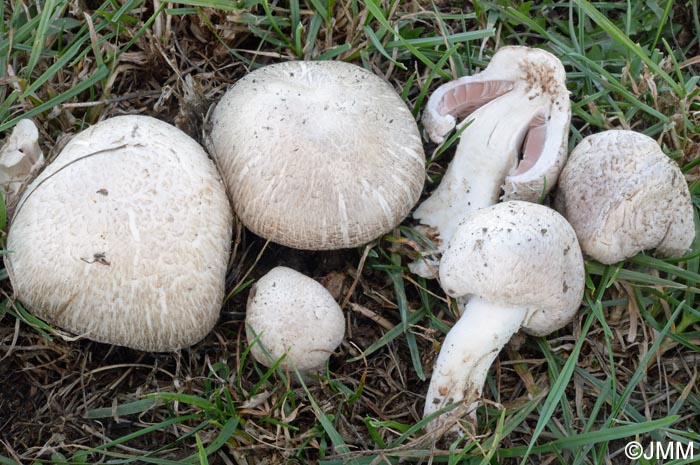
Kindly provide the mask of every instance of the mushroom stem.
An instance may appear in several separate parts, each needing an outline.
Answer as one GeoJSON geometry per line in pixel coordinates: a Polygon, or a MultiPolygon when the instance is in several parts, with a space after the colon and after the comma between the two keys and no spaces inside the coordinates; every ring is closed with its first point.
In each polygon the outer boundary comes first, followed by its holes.
{"type": "Polygon", "coordinates": [[[441,182],[432,195],[417,208],[413,216],[422,223],[437,228],[439,235],[441,252],[445,249],[460,222],[472,212],[497,203],[505,178],[516,171],[520,149],[526,136],[533,123],[542,119],[542,102],[538,99],[531,99],[525,91],[511,91],[491,101],[474,112],[471,117],[460,125],[469,124],[462,134],[455,156],[441,182]],[[510,109],[506,117],[504,108],[510,109]]]}
{"type": "Polygon", "coordinates": [[[477,400],[481,395],[488,370],[502,348],[519,329],[527,314],[526,307],[512,307],[506,308],[502,305],[492,303],[474,295],[467,303],[460,318],[446,336],[434,368],[427,394],[424,412],[425,417],[455,402],[462,402],[463,405],[443,414],[429,423],[425,428],[429,431],[434,431],[446,425],[453,424],[453,432],[458,430],[457,422],[465,411],[475,420],[477,400]]]}

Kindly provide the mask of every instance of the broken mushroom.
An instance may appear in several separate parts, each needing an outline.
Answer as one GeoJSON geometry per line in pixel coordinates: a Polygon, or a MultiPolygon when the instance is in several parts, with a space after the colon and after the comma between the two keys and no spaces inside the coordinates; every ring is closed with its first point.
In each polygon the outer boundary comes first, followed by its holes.
{"type": "Polygon", "coordinates": [[[97,341],[150,351],[169,351],[194,344],[209,332],[217,320],[224,293],[225,277],[231,241],[232,213],[222,181],[213,163],[199,144],[177,128],[153,118],[144,116],[120,116],[103,121],[76,135],[49,166],[29,185],[19,202],[9,229],[5,262],[16,297],[34,314],[65,330],[97,341]]]}
{"type": "Polygon", "coordinates": [[[584,287],[584,269],[582,256],[574,231],[564,218],[555,211],[542,205],[519,201],[508,201],[475,212],[458,227],[440,263],[440,283],[447,294],[453,297],[466,297],[466,304],[462,315],[447,335],[435,364],[426,399],[424,415],[429,415],[453,403],[463,401],[460,407],[443,414],[429,424],[427,428],[432,431],[447,425],[455,425],[465,410],[475,419],[476,400],[481,396],[488,369],[510,337],[521,329],[531,335],[542,336],[561,328],[571,321],[580,305],[584,287]]]}
{"type": "Polygon", "coordinates": [[[15,126],[11,134],[0,152],[0,183],[6,204],[11,207],[15,205],[19,191],[32,176],[37,171],[44,165],[44,158],[39,143],[39,133],[37,128],[31,120],[22,119],[15,126]]]}
{"type": "MultiPolygon", "coordinates": [[[[441,250],[446,247],[460,222],[472,212],[496,203],[503,190],[503,200],[522,200],[536,202],[554,186],[566,159],[570,117],[570,104],[563,64],[553,55],[543,50],[519,46],[502,47],[492,58],[487,68],[478,74],[461,78],[440,86],[432,95],[423,114],[423,124],[432,141],[439,142],[455,127],[458,118],[465,118],[457,126],[457,130],[464,128],[454,157],[436,190],[414,211],[414,217],[424,225],[434,228],[441,250]]],[[[430,278],[432,273],[419,265],[414,265],[413,271],[430,278]]]]}
{"type": "Polygon", "coordinates": [[[252,288],[249,295],[246,311],[246,330],[248,342],[251,346],[251,353],[256,360],[266,366],[271,366],[286,355],[282,363],[284,367],[294,367],[301,372],[310,372],[322,369],[332,353],[340,344],[344,336],[345,322],[343,314],[339,306],[327,290],[318,282],[294,270],[284,267],[276,267],[263,276],[252,288]]]}
{"type": "Polygon", "coordinates": [[[419,198],[425,177],[423,148],[416,123],[411,113],[391,85],[365,69],[342,62],[299,62],[280,63],[259,68],[239,80],[223,97],[211,113],[207,146],[219,165],[238,217],[252,232],[282,245],[305,250],[326,250],[356,247],[387,233],[406,217],[419,198]]]}
{"type": "Polygon", "coordinates": [[[695,236],[692,202],[687,184],[677,164],[665,155],[655,140],[638,132],[626,130],[611,130],[585,137],[573,150],[561,175],[555,202],[556,207],[568,220],[575,230],[584,252],[602,264],[612,264],[633,256],[642,251],[652,249],[661,257],[680,257],[688,251],[695,236]]]}

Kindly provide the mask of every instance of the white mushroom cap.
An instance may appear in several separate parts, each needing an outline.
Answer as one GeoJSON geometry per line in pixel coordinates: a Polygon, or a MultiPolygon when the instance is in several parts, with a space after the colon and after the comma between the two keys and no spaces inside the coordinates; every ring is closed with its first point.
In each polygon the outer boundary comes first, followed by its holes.
{"type": "Polygon", "coordinates": [[[461,78],[443,85],[432,94],[423,115],[423,124],[432,139],[439,142],[453,129],[458,118],[466,117],[459,127],[468,126],[462,132],[455,156],[437,189],[415,210],[414,217],[425,225],[434,227],[444,250],[458,225],[466,216],[479,209],[496,203],[502,190],[504,200],[523,200],[535,202],[552,189],[566,160],[570,115],[569,93],[566,87],[566,75],[562,64],[555,56],[544,50],[515,46],[501,48],[493,57],[487,68],[482,73],[461,78]]]}
{"type": "Polygon", "coordinates": [[[425,176],[423,148],[415,120],[400,97],[389,84],[367,70],[346,62],[288,62],[265,66],[243,77],[226,93],[211,114],[207,147],[219,164],[237,214],[245,225],[256,234],[281,244],[299,249],[322,250],[355,247],[387,233],[407,215],[420,196],[425,176]]]}
{"type": "MultiPolygon", "coordinates": [[[[462,316],[446,337],[434,369],[426,400],[425,416],[462,398],[472,403],[480,396],[488,369],[502,347],[519,328],[535,336],[547,335],[569,323],[580,306],[584,288],[584,264],[574,230],[556,211],[538,204],[510,200],[475,212],[460,225],[440,263],[441,287],[452,297],[470,297],[462,316]]],[[[430,428],[435,428],[458,416],[452,412],[440,417],[430,428]]]]}
{"type": "Polygon", "coordinates": [[[5,261],[16,296],[36,315],[66,330],[97,341],[151,351],[173,350],[196,343],[209,332],[217,320],[224,293],[225,277],[231,241],[232,214],[223,183],[212,162],[199,144],[177,128],[153,118],[142,116],[121,116],[103,121],[76,135],[50,165],[30,185],[21,199],[10,227],[5,261]]]}
{"type": "Polygon", "coordinates": [[[584,272],[582,255],[574,230],[564,217],[552,209],[538,204],[518,201],[508,201],[476,212],[461,225],[440,262],[440,283],[447,294],[454,297],[473,295],[509,306],[524,306],[528,308],[528,317],[521,325],[524,331],[536,336],[544,336],[568,324],[580,306],[584,283],[584,272]]]}
{"type": "Polygon", "coordinates": [[[294,366],[303,373],[323,368],[332,353],[340,344],[344,338],[345,323],[342,311],[329,292],[318,282],[294,270],[284,267],[276,267],[263,276],[251,289],[247,303],[246,328],[248,343],[252,344],[251,353],[256,360],[266,366],[271,366],[286,354],[282,366],[294,366]]]}
{"type": "Polygon", "coordinates": [[[611,130],[587,137],[579,143],[573,151],[562,173],[556,198],[556,207],[569,221],[575,229],[583,251],[599,262],[609,264],[631,257],[644,250],[656,249],[656,254],[662,257],[682,256],[688,251],[695,236],[692,204],[687,183],[675,162],[665,155],[657,143],[652,138],[637,132],[625,130],[611,130]]]}

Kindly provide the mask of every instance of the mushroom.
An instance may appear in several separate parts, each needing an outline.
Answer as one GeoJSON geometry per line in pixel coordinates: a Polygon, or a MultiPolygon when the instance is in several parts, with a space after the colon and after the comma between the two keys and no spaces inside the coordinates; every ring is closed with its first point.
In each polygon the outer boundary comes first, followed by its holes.
{"type": "Polygon", "coordinates": [[[243,77],[225,94],[208,119],[207,147],[219,165],[238,217],[254,233],[279,244],[304,250],[326,250],[356,247],[387,233],[406,217],[419,198],[425,178],[425,160],[420,136],[413,116],[391,85],[365,69],[347,63],[323,61],[319,62],[286,62],[262,67],[243,77]]]}
{"type": "Polygon", "coordinates": [[[9,229],[5,262],[16,297],[36,315],[63,329],[97,341],[149,351],[168,351],[191,345],[205,336],[216,322],[223,298],[233,219],[223,183],[212,162],[199,144],[177,128],[153,118],[144,116],[120,116],[103,121],[76,135],[49,166],[30,184],[19,202],[9,229]]]}
{"type": "Polygon", "coordinates": [[[256,360],[266,366],[271,366],[286,354],[281,366],[294,367],[301,372],[311,372],[322,369],[330,355],[341,344],[344,334],[344,316],[339,306],[328,291],[318,282],[292,269],[284,267],[276,267],[270,271],[257,282],[250,291],[246,312],[246,330],[248,342],[251,346],[251,353],[256,360]]]}
{"type": "Polygon", "coordinates": [[[653,249],[660,257],[677,257],[687,253],[695,236],[692,202],[687,184],[677,164],[666,156],[654,139],[637,132],[626,130],[609,130],[585,138],[575,147],[561,175],[555,205],[573,226],[584,252],[601,263],[610,264],[629,258],[644,250],[653,249]]]}
{"type": "Polygon", "coordinates": [[[462,315],[447,335],[435,365],[426,398],[424,417],[455,402],[465,401],[462,407],[443,414],[429,424],[427,428],[432,431],[447,425],[454,425],[466,407],[475,420],[476,399],[480,398],[488,369],[504,345],[520,329],[531,335],[544,336],[568,324],[580,306],[584,288],[584,269],[582,256],[573,228],[555,211],[542,205],[521,201],[509,201],[476,211],[458,227],[440,263],[440,283],[447,294],[453,297],[466,297],[466,304],[462,315]]]}
{"type": "Polygon", "coordinates": [[[21,188],[30,177],[44,165],[44,157],[38,142],[39,138],[39,133],[37,128],[31,120],[21,119],[16,125],[6,143],[0,152],[0,186],[2,186],[6,204],[13,206],[17,200],[17,196],[21,188]]]}
{"type": "MultiPolygon", "coordinates": [[[[439,242],[439,251],[443,251],[461,221],[472,212],[496,203],[502,190],[504,200],[522,200],[536,202],[554,186],[566,159],[570,116],[569,94],[565,82],[566,76],[562,63],[553,55],[543,50],[519,46],[502,47],[492,58],[487,68],[479,74],[461,78],[440,86],[432,95],[423,114],[423,124],[430,138],[436,142],[442,142],[445,135],[455,127],[456,119],[468,117],[456,126],[458,130],[464,128],[455,155],[437,189],[415,210],[413,217],[432,229],[439,242]]],[[[419,262],[411,267],[413,271],[425,277],[432,277],[429,258],[427,264],[419,262]]]]}

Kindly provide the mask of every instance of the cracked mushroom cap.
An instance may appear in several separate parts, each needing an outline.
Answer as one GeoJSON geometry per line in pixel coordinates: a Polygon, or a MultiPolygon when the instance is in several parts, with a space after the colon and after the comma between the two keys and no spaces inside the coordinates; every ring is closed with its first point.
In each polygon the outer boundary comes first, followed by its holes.
{"type": "Polygon", "coordinates": [[[695,236],[692,204],[687,183],[675,162],[665,155],[655,140],[643,134],[626,130],[611,130],[586,137],[573,150],[561,175],[555,206],[568,220],[576,231],[583,251],[596,260],[605,264],[615,263],[633,256],[642,251],[652,249],[661,257],[676,257],[684,255],[689,249],[695,236]]]}
{"type": "Polygon", "coordinates": [[[294,270],[284,267],[276,267],[270,271],[257,282],[250,291],[246,311],[246,330],[248,343],[252,344],[251,352],[256,360],[269,367],[286,354],[283,366],[291,365],[303,372],[307,372],[323,368],[332,353],[340,344],[344,338],[345,322],[343,314],[339,306],[328,291],[318,282],[294,270]]]}
{"type": "MultiPolygon", "coordinates": [[[[571,110],[565,70],[560,60],[552,54],[544,50],[522,46],[507,46],[501,48],[494,54],[485,70],[475,75],[462,77],[441,86],[432,94],[423,113],[422,122],[431,140],[440,143],[457,124],[458,119],[463,119],[462,125],[472,120],[468,116],[485,106],[489,111],[479,111],[480,118],[494,119],[496,123],[490,131],[492,135],[498,132],[500,138],[513,138],[519,141],[520,160],[506,173],[503,188],[503,200],[523,200],[536,202],[555,185],[559,174],[566,161],[571,110]]],[[[476,133],[468,127],[461,137],[484,139],[477,145],[490,146],[489,134],[476,133]]],[[[476,120],[480,128],[483,122],[476,120]]]]}
{"type": "Polygon", "coordinates": [[[326,250],[355,247],[385,234],[402,221],[419,198],[424,182],[424,153],[416,123],[411,113],[391,85],[365,69],[342,62],[308,62],[296,61],[265,66],[243,77],[224,96],[211,113],[207,146],[219,165],[237,214],[243,223],[256,234],[285,246],[310,250],[326,250]]]}
{"type": "Polygon", "coordinates": [[[199,144],[177,128],[153,118],[144,116],[120,116],[103,121],[76,135],[49,166],[30,184],[18,204],[8,235],[8,251],[5,261],[16,296],[32,313],[63,329],[96,341],[150,351],[169,351],[194,344],[209,332],[217,320],[224,293],[225,277],[231,241],[232,214],[223,183],[212,162],[199,144]]]}
{"type": "Polygon", "coordinates": [[[554,210],[538,204],[519,201],[509,201],[479,210],[461,224],[443,256],[439,268],[441,287],[452,297],[476,296],[499,306],[525,308],[527,312],[522,327],[525,332],[537,336],[546,335],[568,324],[580,306],[584,288],[584,266],[581,252],[574,230],[562,216],[554,210]]]}

